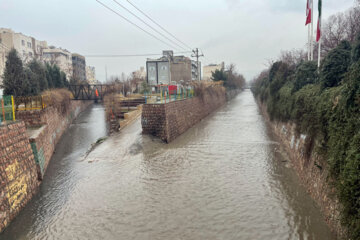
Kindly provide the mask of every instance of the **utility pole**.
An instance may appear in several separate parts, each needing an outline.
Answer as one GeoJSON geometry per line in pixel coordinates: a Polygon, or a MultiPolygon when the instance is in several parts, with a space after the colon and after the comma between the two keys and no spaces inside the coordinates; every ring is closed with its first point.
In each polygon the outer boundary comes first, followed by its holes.
{"type": "Polygon", "coordinates": [[[197,48],[191,52],[195,53],[190,56],[195,57],[196,57],[197,67],[197,80],[200,81],[200,76],[201,70],[199,66],[199,57],[204,57],[204,55],[203,54],[199,55],[199,49],[197,48]]]}
{"type": "Polygon", "coordinates": [[[107,66],[105,64],[105,70],[106,80],[106,84],[108,80],[107,75],[107,66]]]}

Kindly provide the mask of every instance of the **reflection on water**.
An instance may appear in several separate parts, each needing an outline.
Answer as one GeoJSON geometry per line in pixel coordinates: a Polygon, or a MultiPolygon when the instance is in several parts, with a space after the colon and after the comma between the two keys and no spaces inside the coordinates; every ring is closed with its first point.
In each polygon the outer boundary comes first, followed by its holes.
{"type": "Polygon", "coordinates": [[[105,133],[104,121],[100,116],[104,110],[97,106],[84,113],[64,136],[50,165],[39,194],[34,199],[0,237],[2,239],[178,239],[334,239],[314,203],[299,184],[296,176],[277,142],[272,141],[250,91],[246,91],[188,131],[173,142],[167,145],[155,138],[141,135],[140,120],[127,128],[98,147],[83,161],[81,157],[95,140],[105,133]]]}

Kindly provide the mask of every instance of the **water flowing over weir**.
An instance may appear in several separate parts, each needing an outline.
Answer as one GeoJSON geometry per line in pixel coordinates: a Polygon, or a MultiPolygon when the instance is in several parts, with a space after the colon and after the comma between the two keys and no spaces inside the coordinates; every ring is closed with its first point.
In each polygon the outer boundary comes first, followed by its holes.
{"type": "Polygon", "coordinates": [[[141,134],[140,120],[129,126],[97,147],[84,160],[83,155],[97,139],[105,135],[106,131],[103,109],[96,105],[84,112],[64,135],[50,164],[39,192],[8,228],[0,235],[0,239],[176,239],[334,239],[315,204],[300,185],[297,178],[279,144],[273,141],[259,112],[251,92],[247,90],[202,121],[168,145],[155,138],[141,134]]]}

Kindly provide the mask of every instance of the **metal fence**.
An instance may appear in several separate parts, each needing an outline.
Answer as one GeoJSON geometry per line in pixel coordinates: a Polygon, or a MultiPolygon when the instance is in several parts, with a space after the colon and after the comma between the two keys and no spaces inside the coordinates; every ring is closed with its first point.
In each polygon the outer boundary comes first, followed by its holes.
{"type": "Polygon", "coordinates": [[[0,124],[2,124],[8,121],[15,121],[15,111],[14,100],[13,96],[0,96],[0,103],[1,101],[0,110],[0,124]]]}
{"type": "Polygon", "coordinates": [[[145,93],[145,103],[148,104],[162,104],[191,98],[195,95],[193,87],[185,87],[174,89],[170,89],[169,86],[161,86],[159,89],[159,93],[151,94],[149,94],[145,93]]]}
{"type": "Polygon", "coordinates": [[[50,95],[41,95],[37,96],[17,97],[15,99],[15,110],[18,111],[23,111],[40,110],[44,109],[49,105],[51,104],[51,99],[50,95]]]}

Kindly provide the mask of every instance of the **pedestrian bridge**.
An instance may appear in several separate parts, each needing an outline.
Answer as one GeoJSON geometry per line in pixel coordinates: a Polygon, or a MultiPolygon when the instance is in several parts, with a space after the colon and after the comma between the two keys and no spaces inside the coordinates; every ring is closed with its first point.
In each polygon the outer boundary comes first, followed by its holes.
{"type": "Polygon", "coordinates": [[[102,100],[106,93],[110,92],[113,88],[113,85],[103,84],[94,84],[92,85],[88,84],[84,85],[78,84],[80,85],[69,85],[69,89],[73,95],[73,100],[102,100]]]}

